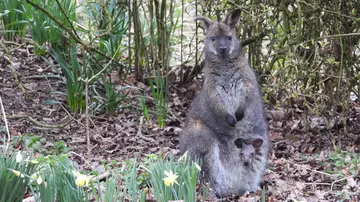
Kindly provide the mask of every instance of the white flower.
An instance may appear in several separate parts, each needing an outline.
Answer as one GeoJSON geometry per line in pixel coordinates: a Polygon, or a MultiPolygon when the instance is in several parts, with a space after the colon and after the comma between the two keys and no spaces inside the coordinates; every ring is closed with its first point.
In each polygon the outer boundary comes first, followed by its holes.
{"type": "Polygon", "coordinates": [[[36,180],[36,181],[39,186],[42,182],[43,181],[41,176],[40,176],[39,172],[36,172],[32,174],[31,177],[32,180],[36,180]]]}
{"type": "Polygon", "coordinates": [[[188,151],[186,151],[178,160],[178,162],[185,161],[187,160],[188,151]]]}
{"type": "Polygon", "coordinates": [[[80,173],[80,172],[76,170],[73,170],[71,171],[74,176],[76,177],[81,174],[80,173]]]}
{"type": "Polygon", "coordinates": [[[200,171],[201,171],[201,167],[196,163],[194,163],[196,168],[200,171]]]}
{"type": "Polygon", "coordinates": [[[77,174],[76,182],[75,180],[77,186],[79,187],[88,186],[90,179],[90,177],[86,175],[80,174],[78,176],[77,174]]]}
{"type": "Polygon", "coordinates": [[[30,158],[29,156],[26,160],[25,158],[25,161],[30,163],[32,164],[36,164],[40,163],[36,160],[30,160],[30,158]]]}
{"type": "Polygon", "coordinates": [[[16,162],[19,163],[23,160],[23,157],[20,151],[18,151],[16,155],[16,162]]]}
{"type": "Polygon", "coordinates": [[[12,169],[8,169],[11,171],[17,176],[21,176],[19,177],[24,178],[25,177],[24,174],[23,174],[20,172],[12,169]]]}
{"type": "Polygon", "coordinates": [[[166,186],[170,186],[170,184],[173,185],[174,183],[178,184],[176,180],[176,179],[178,176],[175,172],[175,175],[172,171],[166,172],[168,171],[164,171],[164,172],[167,177],[163,179],[164,183],[166,186]]]}

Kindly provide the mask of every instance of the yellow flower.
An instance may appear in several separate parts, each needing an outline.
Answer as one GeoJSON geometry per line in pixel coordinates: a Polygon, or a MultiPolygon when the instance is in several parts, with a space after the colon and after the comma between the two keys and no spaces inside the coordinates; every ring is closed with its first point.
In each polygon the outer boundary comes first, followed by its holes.
{"type": "Polygon", "coordinates": [[[12,169],[8,169],[11,171],[17,176],[21,176],[19,177],[24,178],[25,177],[24,174],[23,174],[20,172],[12,169]]]}
{"type": "Polygon", "coordinates": [[[19,163],[23,160],[23,157],[20,151],[18,151],[16,157],[16,162],[19,163]]]}
{"type": "Polygon", "coordinates": [[[32,180],[36,180],[36,181],[39,186],[42,182],[42,178],[39,173],[40,172],[36,172],[32,174],[31,177],[32,180]]]}
{"type": "Polygon", "coordinates": [[[81,187],[86,186],[88,186],[90,179],[90,177],[82,174],[78,174],[80,175],[77,175],[76,181],[75,181],[77,186],[81,187]]]}
{"type": "Polygon", "coordinates": [[[41,176],[37,176],[39,177],[36,179],[38,185],[40,185],[42,183],[42,179],[41,176]]]}
{"type": "Polygon", "coordinates": [[[201,167],[196,163],[194,163],[196,168],[200,171],[201,171],[201,167]]]}
{"type": "Polygon", "coordinates": [[[40,163],[36,160],[30,160],[29,162],[32,164],[37,164],[40,163]]]}
{"type": "Polygon", "coordinates": [[[176,179],[178,176],[175,172],[175,175],[172,171],[166,172],[168,171],[164,171],[164,172],[167,177],[163,179],[165,185],[168,186],[173,185],[174,183],[178,184],[176,180],[176,179]]]}
{"type": "Polygon", "coordinates": [[[30,160],[30,157],[29,157],[24,161],[30,162],[32,164],[37,164],[40,163],[36,160],[30,160]]]}

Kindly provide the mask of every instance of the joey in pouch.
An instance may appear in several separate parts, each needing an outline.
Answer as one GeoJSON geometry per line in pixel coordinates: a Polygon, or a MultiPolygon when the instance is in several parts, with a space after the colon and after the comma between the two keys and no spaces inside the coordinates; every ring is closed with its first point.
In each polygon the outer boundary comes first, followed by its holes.
{"type": "Polygon", "coordinates": [[[234,143],[239,150],[240,148],[240,157],[241,157],[244,164],[244,166],[250,166],[253,160],[256,156],[254,155],[261,155],[260,150],[261,145],[262,147],[263,141],[263,140],[259,138],[254,139],[252,138],[246,138],[248,139],[241,138],[237,138],[234,143]]]}

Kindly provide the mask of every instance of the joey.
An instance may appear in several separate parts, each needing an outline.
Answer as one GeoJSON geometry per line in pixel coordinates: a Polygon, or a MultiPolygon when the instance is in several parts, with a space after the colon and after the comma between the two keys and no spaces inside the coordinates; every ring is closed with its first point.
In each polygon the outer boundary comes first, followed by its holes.
{"type": "Polygon", "coordinates": [[[246,138],[248,139],[241,138],[237,138],[234,142],[237,148],[240,149],[240,155],[242,160],[244,164],[244,166],[248,166],[251,165],[252,162],[255,157],[255,155],[261,155],[261,152],[260,154],[259,150],[263,143],[263,140],[259,138],[254,139],[252,138],[246,138]]]}

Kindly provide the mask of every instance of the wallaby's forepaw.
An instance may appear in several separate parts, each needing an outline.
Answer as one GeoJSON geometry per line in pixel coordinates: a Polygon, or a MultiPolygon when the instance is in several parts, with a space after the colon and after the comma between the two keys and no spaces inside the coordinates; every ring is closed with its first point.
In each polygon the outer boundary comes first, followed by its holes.
{"type": "Polygon", "coordinates": [[[230,114],[227,114],[226,119],[227,122],[229,126],[234,127],[235,127],[236,123],[236,118],[230,114]]]}
{"type": "Polygon", "coordinates": [[[238,107],[235,113],[235,115],[237,122],[242,120],[244,116],[244,109],[242,107],[238,107]]]}

